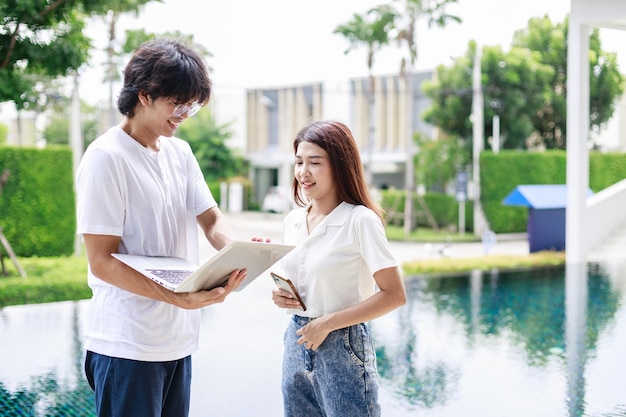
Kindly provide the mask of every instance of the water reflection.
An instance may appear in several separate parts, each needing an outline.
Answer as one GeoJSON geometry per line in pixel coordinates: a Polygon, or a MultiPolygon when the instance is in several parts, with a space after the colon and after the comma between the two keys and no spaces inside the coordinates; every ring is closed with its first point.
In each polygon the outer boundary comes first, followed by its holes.
{"type": "MultiPolygon", "coordinates": [[[[381,396],[385,417],[431,416],[522,417],[609,417],[626,416],[626,395],[622,387],[626,368],[626,309],[623,304],[626,285],[625,270],[621,264],[591,264],[539,270],[501,273],[493,272],[434,278],[414,278],[407,280],[408,302],[404,307],[372,323],[382,387],[381,396]]],[[[288,318],[268,301],[272,284],[270,279],[250,286],[228,303],[203,311],[200,351],[194,357],[194,381],[192,385],[192,417],[204,417],[209,409],[213,415],[238,417],[254,410],[257,417],[281,415],[280,366],[282,351],[282,333],[288,318]]],[[[0,416],[93,416],[92,393],[84,379],[82,368],[81,328],[87,304],[83,302],[11,307],[0,310],[0,416]]]]}
{"type": "Polygon", "coordinates": [[[94,416],[93,407],[93,392],[82,375],[82,364],[81,315],[79,303],[62,303],[50,308],[45,305],[23,306],[0,310],[3,348],[3,376],[0,380],[0,416],[6,417],[19,416],[48,416],[52,417],[73,416],[94,416]],[[25,346],[21,343],[26,337],[17,338],[15,332],[20,330],[33,333],[38,343],[25,346]],[[23,363],[21,354],[26,353],[30,362],[26,370],[15,365],[23,363]],[[19,314],[8,314],[6,310],[14,312],[14,308],[19,314]],[[59,343],[61,338],[70,343],[59,343]],[[58,349],[67,346],[68,350],[58,349]],[[44,359],[45,366],[39,359],[44,359]]]}
{"type": "Polygon", "coordinates": [[[607,376],[624,375],[626,361],[621,354],[603,352],[599,358],[601,347],[607,345],[623,352],[626,345],[616,329],[625,327],[623,295],[624,278],[620,274],[621,268],[593,264],[531,271],[479,273],[438,279],[416,278],[408,282],[409,304],[391,319],[387,318],[373,323],[377,337],[380,373],[395,393],[404,398],[407,407],[422,415],[445,416],[471,415],[480,416],[626,416],[626,395],[621,388],[604,384],[607,376]]]}

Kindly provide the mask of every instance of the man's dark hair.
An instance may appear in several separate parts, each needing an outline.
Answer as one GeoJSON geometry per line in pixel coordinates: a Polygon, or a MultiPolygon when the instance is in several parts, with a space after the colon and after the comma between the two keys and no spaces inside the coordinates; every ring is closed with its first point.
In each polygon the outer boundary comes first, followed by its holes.
{"type": "Polygon", "coordinates": [[[156,39],[144,43],[136,49],[124,71],[124,84],[117,101],[118,110],[126,117],[132,117],[139,99],[138,95],[140,91],[149,96],[154,100],[160,97],[173,98],[176,103],[186,103],[195,100],[204,105],[211,97],[212,85],[205,62],[198,53],[178,41],[167,39],[156,39]]]}

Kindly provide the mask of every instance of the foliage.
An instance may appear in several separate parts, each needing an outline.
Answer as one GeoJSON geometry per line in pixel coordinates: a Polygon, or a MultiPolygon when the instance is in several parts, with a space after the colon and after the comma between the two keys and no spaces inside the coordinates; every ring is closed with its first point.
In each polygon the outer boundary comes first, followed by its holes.
{"type": "Polygon", "coordinates": [[[0,194],[0,224],[7,239],[18,256],[54,256],[71,254],[73,250],[75,226],[75,204],[73,187],[72,158],[71,151],[66,147],[49,147],[45,149],[0,147],[0,170],[8,169],[10,173],[7,181],[0,194]]]}
{"type": "MultiPolygon", "coordinates": [[[[548,81],[553,71],[549,66],[541,64],[537,59],[537,55],[526,49],[513,48],[507,54],[497,47],[483,47],[481,63],[485,109],[485,132],[493,132],[493,116],[499,115],[502,133],[499,146],[504,149],[527,149],[526,140],[534,130],[532,115],[536,112],[537,107],[541,107],[550,93],[548,81]]],[[[467,53],[464,57],[456,59],[452,67],[438,66],[435,80],[424,82],[424,93],[434,101],[425,115],[425,120],[442,128],[445,132],[468,140],[472,138],[473,127],[471,120],[473,94],[471,69],[476,47],[475,43],[470,42],[467,53]]],[[[489,140],[485,138],[485,149],[490,148],[489,140]]]]}
{"type": "Polygon", "coordinates": [[[427,21],[428,27],[435,25],[439,27],[444,27],[450,22],[462,23],[461,18],[447,13],[446,9],[448,5],[458,3],[458,0],[443,0],[435,2],[427,0],[395,0],[404,4],[403,10],[395,10],[394,26],[399,29],[397,39],[400,43],[405,43],[409,52],[411,65],[414,66],[417,60],[418,55],[417,44],[417,21],[424,17],[427,21]]]}
{"type": "Polygon", "coordinates": [[[528,184],[566,184],[566,167],[565,152],[558,150],[542,152],[526,152],[517,150],[509,150],[494,154],[490,152],[483,152],[480,157],[481,173],[481,203],[491,229],[497,233],[518,232],[527,230],[527,208],[514,206],[504,206],[501,201],[519,185],[528,184]]]}
{"type": "Polygon", "coordinates": [[[589,186],[592,191],[597,192],[626,178],[626,154],[622,153],[607,153],[591,152],[589,156],[589,186]]]}
{"type": "Polygon", "coordinates": [[[419,151],[416,156],[415,170],[417,179],[419,184],[423,184],[427,190],[437,190],[441,191],[446,190],[447,186],[450,181],[455,179],[456,172],[460,170],[464,170],[470,161],[470,153],[465,151],[465,147],[463,142],[455,137],[445,136],[437,140],[428,139],[416,134],[419,151]]]}
{"type": "MultiPolygon", "coordinates": [[[[528,28],[516,33],[512,48],[507,52],[503,52],[500,47],[484,47],[481,60],[482,82],[485,106],[485,137],[493,131],[493,115],[499,115],[501,126],[501,149],[526,149],[529,145],[565,149],[566,111],[567,22],[553,26],[548,17],[541,19],[530,19],[528,28]]],[[[456,59],[451,67],[439,66],[434,80],[424,84],[424,93],[432,99],[432,105],[425,115],[425,120],[439,127],[448,134],[468,139],[472,137],[472,124],[470,119],[473,93],[471,70],[473,57],[477,46],[471,41],[465,56],[456,59]]],[[[623,93],[623,77],[618,70],[615,54],[602,51],[598,31],[591,32],[590,51],[591,100],[590,126],[598,131],[614,113],[616,99],[623,93]]],[[[485,148],[490,145],[486,141],[485,148]]]]}
{"type": "Polygon", "coordinates": [[[98,4],[93,0],[42,2],[35,0],[15,2],[3,2],[0,6],[0,15],[2,19],[0,23],[0,77],[3,81],[0,85],[0,102],[13,100],[19,110],[36,103],[35,86],[41,78],[51,78],[68,75],[70,71],[76,71],[87,60],[91,42],[83,33],[85,16],[83,12],[93,10],[98,4]]]}
{"type": "MultiPolygon", "coordinates": [[[[569,19],[554,25],[547,16],[541,18],[534,18],[529,20],[528,29],[517,31],[514,36],[513,47],[526,48],[540,55],[540,62],[555,69],[548,83],[552,92],[550,99],[545,101],[543,107],[533,114],[533,122],[535,130],[541,135],[540,142],[548,148],[565,148],[566,126],[567,64],[567,36],[569,19]]],[[[592,129],[600,130],[604,127],[615,111],[616,99],[624,92],[624,77],[618,69],[616,53],[602,51],[599,30],[595,27],[589,35],[590,95],[590,125],[592,129]]]]}
{"type": "Polygon", "coordinates": [[[243,158],[237,154],[227,146],[226,142],[232,137],[229,124],[219,125],[210,111],[203,109],[198,114],[191,118],[186,119],[181,125],[177,133],[178,136],[186,140],[190,145],[198,161],[207,181],[213,181],[219,179],[223,179],[239,175],[246,175],[245,164],[243,158]]]}
{"type": "MultiPolygon", "coordinates": [[[[481,201],[483,209],[492,229],[498,233],[526,231],[527,225],[527,208],[519,207],[503,206],[502,202],[507,195],[519,185],[528,184],[566,184],[566,152],[559,150],[540,152],[502,151],[498,154],[483,152],[480,157],[481,173],[481,201]]],[[[591,152],[589,156],[589,177],[590,187],[593,192],[598,192],[626,178],[626,154],[608,154],[597,152],[591,152]]]]}
{"type": "Polygon", "coordinates": [[[0,80],[0,102],[13,101],[18,110],[34,107],[40,100],[39,86],[44,82],[77,73],[80,67],[88,61],[93,42],[84,33],[86,18],[92,15],[105,15],[110,12],[119,13],[138,10],[140,5],[152,0],[119,0],[103,2],[94,0],[59,0],[52,2],[35,0],[0,2],[0,80]]]}
{"type": "Polygon", "coordinates": [[[333,33],[342,35],[349,43],[348,48],[343,52],[346,54],[355,49],[363,47],[366,49],[367,57],[367,67],[370,73],[373,67],[375,54],[384,46],[389,43],[389,32],[393,27],[395,16],[393,9],[389,6],[379,6],[369,10],[363,14],[353,14],[352,20],[346,23],[338,25],[334,30],[333,33]]]}

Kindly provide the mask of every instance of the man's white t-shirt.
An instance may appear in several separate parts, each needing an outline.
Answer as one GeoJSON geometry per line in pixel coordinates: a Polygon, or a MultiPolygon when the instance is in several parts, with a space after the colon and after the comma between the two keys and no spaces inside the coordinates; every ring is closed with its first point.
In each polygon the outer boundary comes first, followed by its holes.
{"type": "Polygon", "coordinates": [[[374,212],[365,206],[343,202],[320,222],[310,235],[308,232],[306,218],[308,207],[295,209],[286,216],[283,222],[283,240],[285,244],[297,246],[280,261],[286,277],[293,281],[307,307],[306,311],[291,309],[286,310],[291,314],[316,318],[352,306],[368,298],[376,292],[376,284],[372,274],[385,268],[397,266],[397,262],[391,253],[382,222],[374,212]]]}
{"type": "MultiPolygon", "coordinates": [[[[82,159],[76,175],[77,205],[77,233],[121,236],[119,252],[139,255],[184,257],[198,264],[198,239],[196,217],[216,204],[188,143],[178,138],[160,137],[160,150],[156,152],[144,147],[117,126],[111,128],[89,146],[82,159]]],[[[185,310],[172,305],[128,292],[105,282],[92,274],[89,268],[88,281],[93,293],[85,331],[85,349],[104,355],[143,361],[165,361],[181,359],[198,349],[199,310],[185,310]]]]}

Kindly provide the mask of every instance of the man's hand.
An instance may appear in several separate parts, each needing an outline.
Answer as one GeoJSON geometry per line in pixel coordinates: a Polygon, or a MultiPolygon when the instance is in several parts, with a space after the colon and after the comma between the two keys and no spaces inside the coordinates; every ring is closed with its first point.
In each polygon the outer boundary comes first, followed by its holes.
{"type": "Polygon", "coordinates": [[[231,273],[225,286],[215,288],[211,290],[203,290],[195,292],[176,294],[179,296],[174,304],[182,308],[189,309],[195,309],[205,307],[214,304],[224,302],[227,296],[232,292],[238,288],[247,276],[247,269],[237,269],[231,273]]]}

